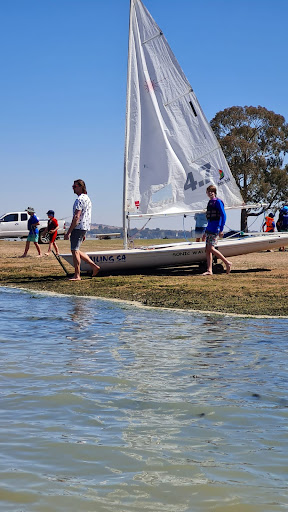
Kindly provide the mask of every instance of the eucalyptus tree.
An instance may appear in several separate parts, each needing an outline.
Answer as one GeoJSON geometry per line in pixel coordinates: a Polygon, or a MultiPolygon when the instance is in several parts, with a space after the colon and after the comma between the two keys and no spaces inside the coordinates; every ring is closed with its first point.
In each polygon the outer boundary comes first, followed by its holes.
{"type": "MultiPolygon", "coordinates": [[[[288,150],[288,126],[283,116],[270,111],[263,107],[243,106],[233,106],[217,113],[211,122],[212,128],[220,143],[245,203],[254,203],[263,202],[268,204],[266,210],[276,208],[282,201],[286,202],[288,197],[288,165],[284,165],[284,158],[288,150]]],[[[241,217],[241,229],[247,232],[247,217],[253,215],[260,215],[263,211],[254,214],[251,210],[243,210],[241,217]]]]}

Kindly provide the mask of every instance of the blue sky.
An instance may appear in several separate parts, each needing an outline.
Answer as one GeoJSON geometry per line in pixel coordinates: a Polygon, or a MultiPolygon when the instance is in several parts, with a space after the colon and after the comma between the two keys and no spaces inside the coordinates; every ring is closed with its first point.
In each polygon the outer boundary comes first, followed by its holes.
{"type": "MultiPolygon", "coordinates": [[[[33,206],[42,219],[49,208],[54,209],[57,217],[70,219],[74,198],[71,186],[75,178],[85,179],[93,205],[93,222],[116,225],[122,225],[122,188],[129,10],[129,0],[0,0],[0,61],[1,69],[0,88],[1,98],[0,121],[0,164],[2,184],[1,213],[33,206]]],[[[144,3],[162,30],[193,88],[208,119],[211,120],[218,111],[234,105],[261,105],[283,115],[288,122],[287,78],[287,34],[288,2],[284,0],[146,0],[144,3]]],[[[183,227],[181,220],[173,220],[173,227],[183,227]]]]}

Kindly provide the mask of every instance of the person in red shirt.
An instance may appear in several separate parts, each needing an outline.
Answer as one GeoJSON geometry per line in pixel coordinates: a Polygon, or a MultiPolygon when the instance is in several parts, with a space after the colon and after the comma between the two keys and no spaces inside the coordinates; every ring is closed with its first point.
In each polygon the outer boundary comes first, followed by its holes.
{"type": "Polygon", "coordinates": [[[57,237],[58,223],[57,219],[54,216],[54,211],[50,209],[47,213],[48,219],[48,223],[45,232],[48,232],[49,236],[49,245],[47,253],[44,255],[48,256],[52,250],[52,246],[54,247],[56,255],[59,255],[59,252],[58,247],[55,241],[57,237]]]}

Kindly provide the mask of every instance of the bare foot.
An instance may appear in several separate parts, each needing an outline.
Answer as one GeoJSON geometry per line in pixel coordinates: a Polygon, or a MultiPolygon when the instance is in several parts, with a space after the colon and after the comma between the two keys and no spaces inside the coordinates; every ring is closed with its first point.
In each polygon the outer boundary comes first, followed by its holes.
{"type": "Polygon", "coordinates": [[[46,255],[44,256],[49,256],[51,254],[48,252],[44,254],[46,255]]]}
{"type": "Polygon", "coordinates": [[[81,277],[73,277],[68,279],[70,280],[68,281],[80,281],[81,279],[81,277]]]}
{"type": "Polygon", "coordinates": [[[100,271],[100,267],[98,266],[94,267],[93,270],[92,277],[96,277],[96,276],[99,272],[100,271]]]}
{"type": "Polygon", "coordinates": [[[21,258],[27,257],[27,255],[25,254],[22,255],[18,257],[21,258]]]}
{"type": "Polygon", "coordinates": [[[39,258],[43,256],[44,255],[40,254],[35,257],[39,258]]]}
{"type": "Polygon", "coordinates": [[[202,274],[204,276],[209,276],[213,275],[213,273],[208,271],[202,274]]]}
{"type": "Polygon", "coordinates": [[[231,272],[232,262],[228,262],[226,266],[226,273],[229,274],[231,272]]]}

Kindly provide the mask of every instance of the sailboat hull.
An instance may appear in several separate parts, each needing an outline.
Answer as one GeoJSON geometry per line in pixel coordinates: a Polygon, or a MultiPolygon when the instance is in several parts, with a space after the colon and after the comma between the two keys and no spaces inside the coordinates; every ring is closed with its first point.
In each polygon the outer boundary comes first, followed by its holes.
{"type": "MultiPolygon", "coordinates": [[[[182,244],[169,244],[137,249],[103,251],[95,252],[88,252],[89,257],[100,267],[103,273],[141,272],[141,269],[149,269],[164,267],[171,267],[195,265],[206,260],[205,247],[205,243],[187,242],[182,244]]],[[[256,252],[276,249],[282,246],[288,245],[288,233],[275,233],[275,234],[252,236],[219,240],[218,248],[224,256],[229,257],[256,252]]],[[[72,254],[61,254],[62,258],[73,266],[72,254]]],[[[91,272],[91,267],[86,262],[81,262],[81,271],[91,272]]]]}

